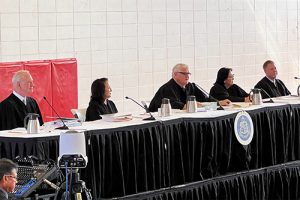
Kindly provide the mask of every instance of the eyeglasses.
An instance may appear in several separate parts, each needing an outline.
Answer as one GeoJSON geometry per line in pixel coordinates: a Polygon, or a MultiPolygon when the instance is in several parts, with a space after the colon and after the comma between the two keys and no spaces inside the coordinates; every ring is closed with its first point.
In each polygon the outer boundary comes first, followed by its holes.
{"type": "Polygon", "coordinates": [[[185,76],[190,76],[192,74],[189,72],[175,72],[181,74],[185,76]]]}
{"type": "Polygon", "coordinates": [[[17,181],[17,177],[12,175],[4,175],[4,176],[13,178],[13,180],[14,178],[16,182],[17,181]]]}

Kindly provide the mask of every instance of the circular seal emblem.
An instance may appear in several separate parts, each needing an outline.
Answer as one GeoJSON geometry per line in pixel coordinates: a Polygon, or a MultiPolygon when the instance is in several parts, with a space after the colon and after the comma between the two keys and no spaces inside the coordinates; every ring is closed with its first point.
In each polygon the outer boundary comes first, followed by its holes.
{"type": "Polygon", "coordinates": [[[234,126],[235,135],[240,144],[245,145],[246,145],[250,144],[253,138],[254,130],[253,126],[253,122],[250,116],[247,112],[243,111],[242,111],[238,113],[235,119],[234,126]]]}

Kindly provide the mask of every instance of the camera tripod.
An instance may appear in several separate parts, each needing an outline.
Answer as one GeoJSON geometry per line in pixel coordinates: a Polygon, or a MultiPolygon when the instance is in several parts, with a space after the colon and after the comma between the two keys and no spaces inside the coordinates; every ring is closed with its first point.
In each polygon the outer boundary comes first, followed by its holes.
{"type": "Polygon", "coordinates": [[[88,188],[87,189],[84,181],[80,180],[80,175],[78,171],[78,169],[67,169],[70,175],[67,179],[66,177],[66,181],[62,183],[60,189],[57,193],[55,200],[65,200],[67,195],[67,200],[92,200],[92,196],[89,189],[88,188]]]}

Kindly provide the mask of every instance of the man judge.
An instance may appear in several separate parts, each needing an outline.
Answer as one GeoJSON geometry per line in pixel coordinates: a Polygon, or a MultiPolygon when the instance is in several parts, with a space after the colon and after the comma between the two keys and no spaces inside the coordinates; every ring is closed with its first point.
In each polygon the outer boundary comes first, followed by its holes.
{"type": "MultiPolygon", "coordinates": [[[[173,109],[186,109],[187,96],[192,95],[196,97],[197,105],[198,107],[202,106],[200,102],[208,102],[217,101],[214,99],[209,97],[200,90],[195,83],[190,83],[189,78],[191,74],[189,71],[189,67],[185,64],[179,63],[173,67],[172,73],[172,77],[169,81],[159,88],[159,89],[152,100],[149,106],[149,111],[153,112],[157,111],[161,104],[163,98],[167,98],[170,99],[170,104],[173,109]]],[[[220,105],[228,105],[231,101],[227,99],[225,99],[219,102],[220,105]]]]}
{"type": "Polygon", "coordinates": [[[255,86],[255,88],[263,89],[264,91],[261,92],[263,98],[277,97],[282,96],[290,95],[291,94],[290,92],[285,85],[281,80],[276,78],[278,73],[275,65],[273,61],[269,60],[268,60],[263,64],[263,68],[266,76],[259,81],[255,86]]]}
{"type": "Polygon", "coordinates": [[[28,70],[21,70],[16,72],[12,78],[13,92],[4,100],[0,104],[0,130],[6,130],[13,129],[19,127],[24,127],[24,120],[25,116],[29,113],[34,113],[39,114],[39,121],[42,126],[43,122],[40,110],[36,100],[28,96],[33,92],[33,80],[28,70]]]}

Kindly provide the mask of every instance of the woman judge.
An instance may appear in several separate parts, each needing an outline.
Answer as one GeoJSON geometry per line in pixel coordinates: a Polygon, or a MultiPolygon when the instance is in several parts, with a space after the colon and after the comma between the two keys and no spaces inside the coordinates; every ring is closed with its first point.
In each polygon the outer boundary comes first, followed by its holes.
{"type": "Polygon", "coordinates": [[[237,85],[233,83],[234,78],[234,74],[232,73],[232,69],[230,68],[222,67],[218,72],[216,81],[214,85],[211,89],[210,91],[210,95],[218,100],[221,100],[228,99],[233,102],[250,102],[249,94],[248,94],[241,88],[237,85]]]}
{"type": "Polygon", "coordinates": [[[107,114],[117,113],[118,111],[113,101],[109,100],[110,99],[112,90],[110,86],[107,78],[100,78],[102,79],[97,79],[92,83],[91,90],[91,96],[90,100],[89,105],[86,112],[86,121],[91,121],[101,119],[100,115],[107,114]]]}

